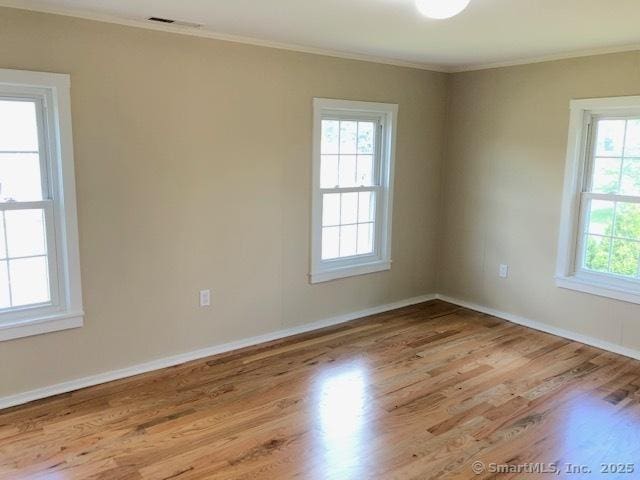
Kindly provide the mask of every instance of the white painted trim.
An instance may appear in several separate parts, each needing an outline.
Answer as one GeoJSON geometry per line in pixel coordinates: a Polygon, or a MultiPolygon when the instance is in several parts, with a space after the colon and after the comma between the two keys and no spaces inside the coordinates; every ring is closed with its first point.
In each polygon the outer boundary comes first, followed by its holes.
{"type": "Polygon", "coordinates": [[[84,388],[130,377],[235,350],[316,330],[384,312],[437,299],[456,305],[493,316],[523,326],[578,342],[628,357],[640,360],[640,351],[560,328],[474,303],[439,294],[428,294],[322,320],[249,338],[155,360],[117,370],[102,373],[0,398],[0,410],[40,399],[70,392],[84,388]]]}
{"type": "Polygon", "coordinates": [[[104,14],[73,8],[56,8],[35,0],[0,0],[0,7],[4,7],[45,13],[145,29],[218,40],[263,47],[368,62],[445,73],[459,73],[533,64],[577,58],[635,51],[640,51],[640,44],[636,44],[580,50],[529,58],[522,58],[478,64],[452,64],[417,62],[345,51],[339,51],[279,42],[218,32],[203,30],[199,28],[173,26],[169,24],[155,24],[142,19],[125,18],[112,15],[104,14]]]}
{"type": "Polygon", "coordinates": [[[589,127],[591,120],[585,109],[577,108],[573,100],[570,104],[570,115],[565,166],[563,192],[561,208],[556,266],[556,277],[566,277],[572,275],[575,269],[574,263],[578,231],[578,223],[582,186],[583,182],[585,161],[582,157],[587,147],[589,127]]]}
{"type": "Polygon", "coordinates": [[[523,58],[478,64],[443,64],[411,61],[345,51],[339,51],[279,42],[218,32],[203,30],[198,28],[156,24],[140,19],[126,18],[71,8],[56,8],[35,0],[0,0],[0,7],[4,7],[78,18],[100,22],[199,37],[290,51],[368,62],[445,73],[459,73],[533,64],[577,58],[635,51],[640,51],[640,45],[636,44],[580,50],[529,58],[523,58]]]}
{"type": "Polygon", "coordinates": [[[446,67],[446,73],[459,73],[477,71],[499,68],[519,66],[578,58],[627,52],[636,51],[640,51],[640,44],[632,44],[613,47],[609,47],[581,50],[575,51],[529,58],[525,58],[480,64],[473,64],[446,67]]]}
{"type": "Polygon", "coordinates": [[[64,330],[78,328],[83,326],[83,312],[78,312],[74,313],[65,313],[39,318],[31,318],[14,321],[13,322],[0,324],[0,341],[11,340],[24,337],[64,330]]]}
{"type": "Polygon", "coordinates": [[[313,98],[312,177],[311,226],[310,231],[311,240],[310,269],[309,277],[312,284],[343,278],[388,270],[391,268],[391,245],[394,175],[398,105],[394,104],[318,98],[313,98]],[[323,194],[329,190],[337,192],[350,189],[322,189],[320,183],[321,171],[321,127],[323,119],[328,118],[343,119],[360,119],[373,122],[377,125],[375,155],[379,181],[377,187],[356,187],[352,190],[360,188],[376,189],[376,202],[374,252],[368,255],[322,260],[322,240],[323,194]]]}
{"type": "Polygon", "coordinates": [[[372,263],[353,266],[349,266],[310,274],[310,281],[312,284],[325,282],[337,279],[379,272],[391,270],[391,261],[378,261],[372,263]]]}
{"type": "Polygon", "coordinates": [[[505,312],[474,303],[450,297],[445,295],[437,294],[436,298],[443,301],[509,321],[513,323],[578,342],[628,357],[640,360],[640,351],[602,340],[575,332],[555,327],[548,324],[505,312]]]}
{"type": "MultiPolygon", "coordinates": [[[[586,275],[582,276],[579,274],[574,276],[560,277],[556,277],[556,286],[561,288],[568,289],[590,294],[614,299],[636,304],[640,304],[640,289],[635,285],[635,289],[631,288],[625,288],[621,287],[615,282],[608,283],[600,279],[590,278],[586,275]]],[[[625,282],[622,279],[620,283],[625,282]]]]}
{"type": "Polygon", "coordinates": [[[570,102],[570,115],[562,202],[555,277],[557,287],[563,288],[640,304],[640,282],[607,274],[584,271],[579,260],[584,255],[582,234],[585,230],[586,215],[584,199],[599,196],[585,193],[585,187],[593,154],[595,140],[593,130],[597,116],[616,116],[640,115],[640,96],[622,96],[620,97],[575,99],[570,102]]]}
{"type": "Polygon", "coordinates": [[[36,98],[41,102],[42,116],[40,140],[46,159],[42,164],[46,171],[43,175],[47,180],[47,188],[53,211],[47,218],[48,255],[50,260],[50,275],[52,303],[46,307],[10,311],[2,314],[0,326],[0,341],[83,326],[83,322],[78,230],[70,94],[71,83],[69,74],[0,69],[0,90],[36,98]]]}
{"type": "Polygon", "coordinates": [[[633,96],[601,97],[596,98],[574,99],[570,101],[570,109],[584,113],[584,111],[590,111],[594,114],[601,114],[614,113],[620,111],[632,110],[636,112],[640,109],[640,96],[633,96]]]}
{"type": "Polygon", "coordinates": [[[84,388],[157,370],[231,351],[316,330],[361,318],[429,301],[436,298],[435,294],[424,295],[341,315],[299,326],[281,330],[245,339],[230,342],[172,356],[158,359],[117,370],[102,373],[0,398],[0,410],[6,408],[27,403],[36,400],[73,391],[84,388]]]}
{"type": "Polygon", "coordinates": [[[444,73],[448,72],[448,68],[442,65],[408,61],[397,59],[345,51],[339,51],[314,47],[272,41],[250,37],[222,33],[195,27],[183,27],[149,22],[145,19],[137,19],[127,18],[70,8],[55,8],[33,0],[0,0],[0,7],[5,7],[51,14],[71,17],[144,29],[212,39],[236,43],[296,52],[382,64],[444,73]]]}
{"type": "Polygon", "coordinates": [[[12,85],[16,85],[43,88],[50,88],[54,87],[60,89],[70,89],[70,76],[66,74],[10,69],[0,69],[0,83],[12,85]]]}
{"type": "Polygon", "coordinates": [[[83,319],[84,313],[81,312],[77,313],[66,313],[59,315],[53,315],[49,317],[24,320],[14,322],[7,324],[0,325],[0,342],[6,340],[13,340],[17,338],[28,337],[45,333],[57,332],[61,330],[67,330],[82,327],[84,321],[83,319]]]}

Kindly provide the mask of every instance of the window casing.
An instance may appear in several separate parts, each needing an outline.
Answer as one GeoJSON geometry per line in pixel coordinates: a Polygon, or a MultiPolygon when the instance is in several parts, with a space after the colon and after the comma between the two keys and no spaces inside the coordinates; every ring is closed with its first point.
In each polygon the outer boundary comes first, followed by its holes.
{"type": "Polygon", "coordinates": [[[640,304],[640,97],[617,97],[575,101],[571,102],[571,115],[556,277],[558,286],[640,304]]]}
{"type": "Polygon", "coordinates": [[[345,277],[387,270],[392,266],[390,257],[393,169],[395,146],[395,127],[397,116],[397,105],[324,99],[314,99],[314,115],[312,209],[311,284],[345,277]]]}
{"type": "Polygon", "coordinates": [[[83,322],[79,264],[78,241],[69,91],[70,83],[68,75],[0,69],[0,341],[81,326],[83,322]]]}

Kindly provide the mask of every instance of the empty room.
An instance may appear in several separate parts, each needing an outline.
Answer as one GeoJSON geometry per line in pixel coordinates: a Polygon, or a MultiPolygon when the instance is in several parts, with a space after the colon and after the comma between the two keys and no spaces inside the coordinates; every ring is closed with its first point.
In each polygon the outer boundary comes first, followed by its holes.
{"type": "Polygon", "coordinates": [[[0,480],[337,480],[640,479],[640,1],[625,0],[0,0],[0,480]]]}

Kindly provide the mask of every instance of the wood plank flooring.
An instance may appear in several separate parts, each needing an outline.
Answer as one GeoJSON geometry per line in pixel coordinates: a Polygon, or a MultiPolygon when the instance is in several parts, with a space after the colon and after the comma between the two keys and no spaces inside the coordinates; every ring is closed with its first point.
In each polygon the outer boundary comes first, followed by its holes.
{"type": "Polygon", "coordinates": [[[0,479],[111,479],[276,479],[417,479],[640,478],[640,362],[438,301],[432,301],[288,339],[0,411],[0,479]]]}

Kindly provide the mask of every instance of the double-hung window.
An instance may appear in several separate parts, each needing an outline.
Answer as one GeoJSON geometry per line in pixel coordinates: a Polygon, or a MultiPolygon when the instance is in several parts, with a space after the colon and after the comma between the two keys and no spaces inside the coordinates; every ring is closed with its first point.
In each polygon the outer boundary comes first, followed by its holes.
{"type": "Polygon", "coordinates": [[[7,70],[0,70],[0,340],[4,340],[80,326],[82,318],[72,144],[70,126],[69,77],[65,75],[7,70]]]}
{"type": "Polygon", "coordinates": [[[558,282],[560,286],[628,301],[640,303],[640,97],[620,97],[607,99],[581,100],[572,102],[572,117],[570,130],[564,204],[558,263],[558,282]]]}
{"type": "Polygon", "coordinates": [[[313,173],[311,282],[316,283],[344,277],[388,270],[391,265],[390,253],[393,167],[397,105],[324,99],[314,99],[313,173]]]}

